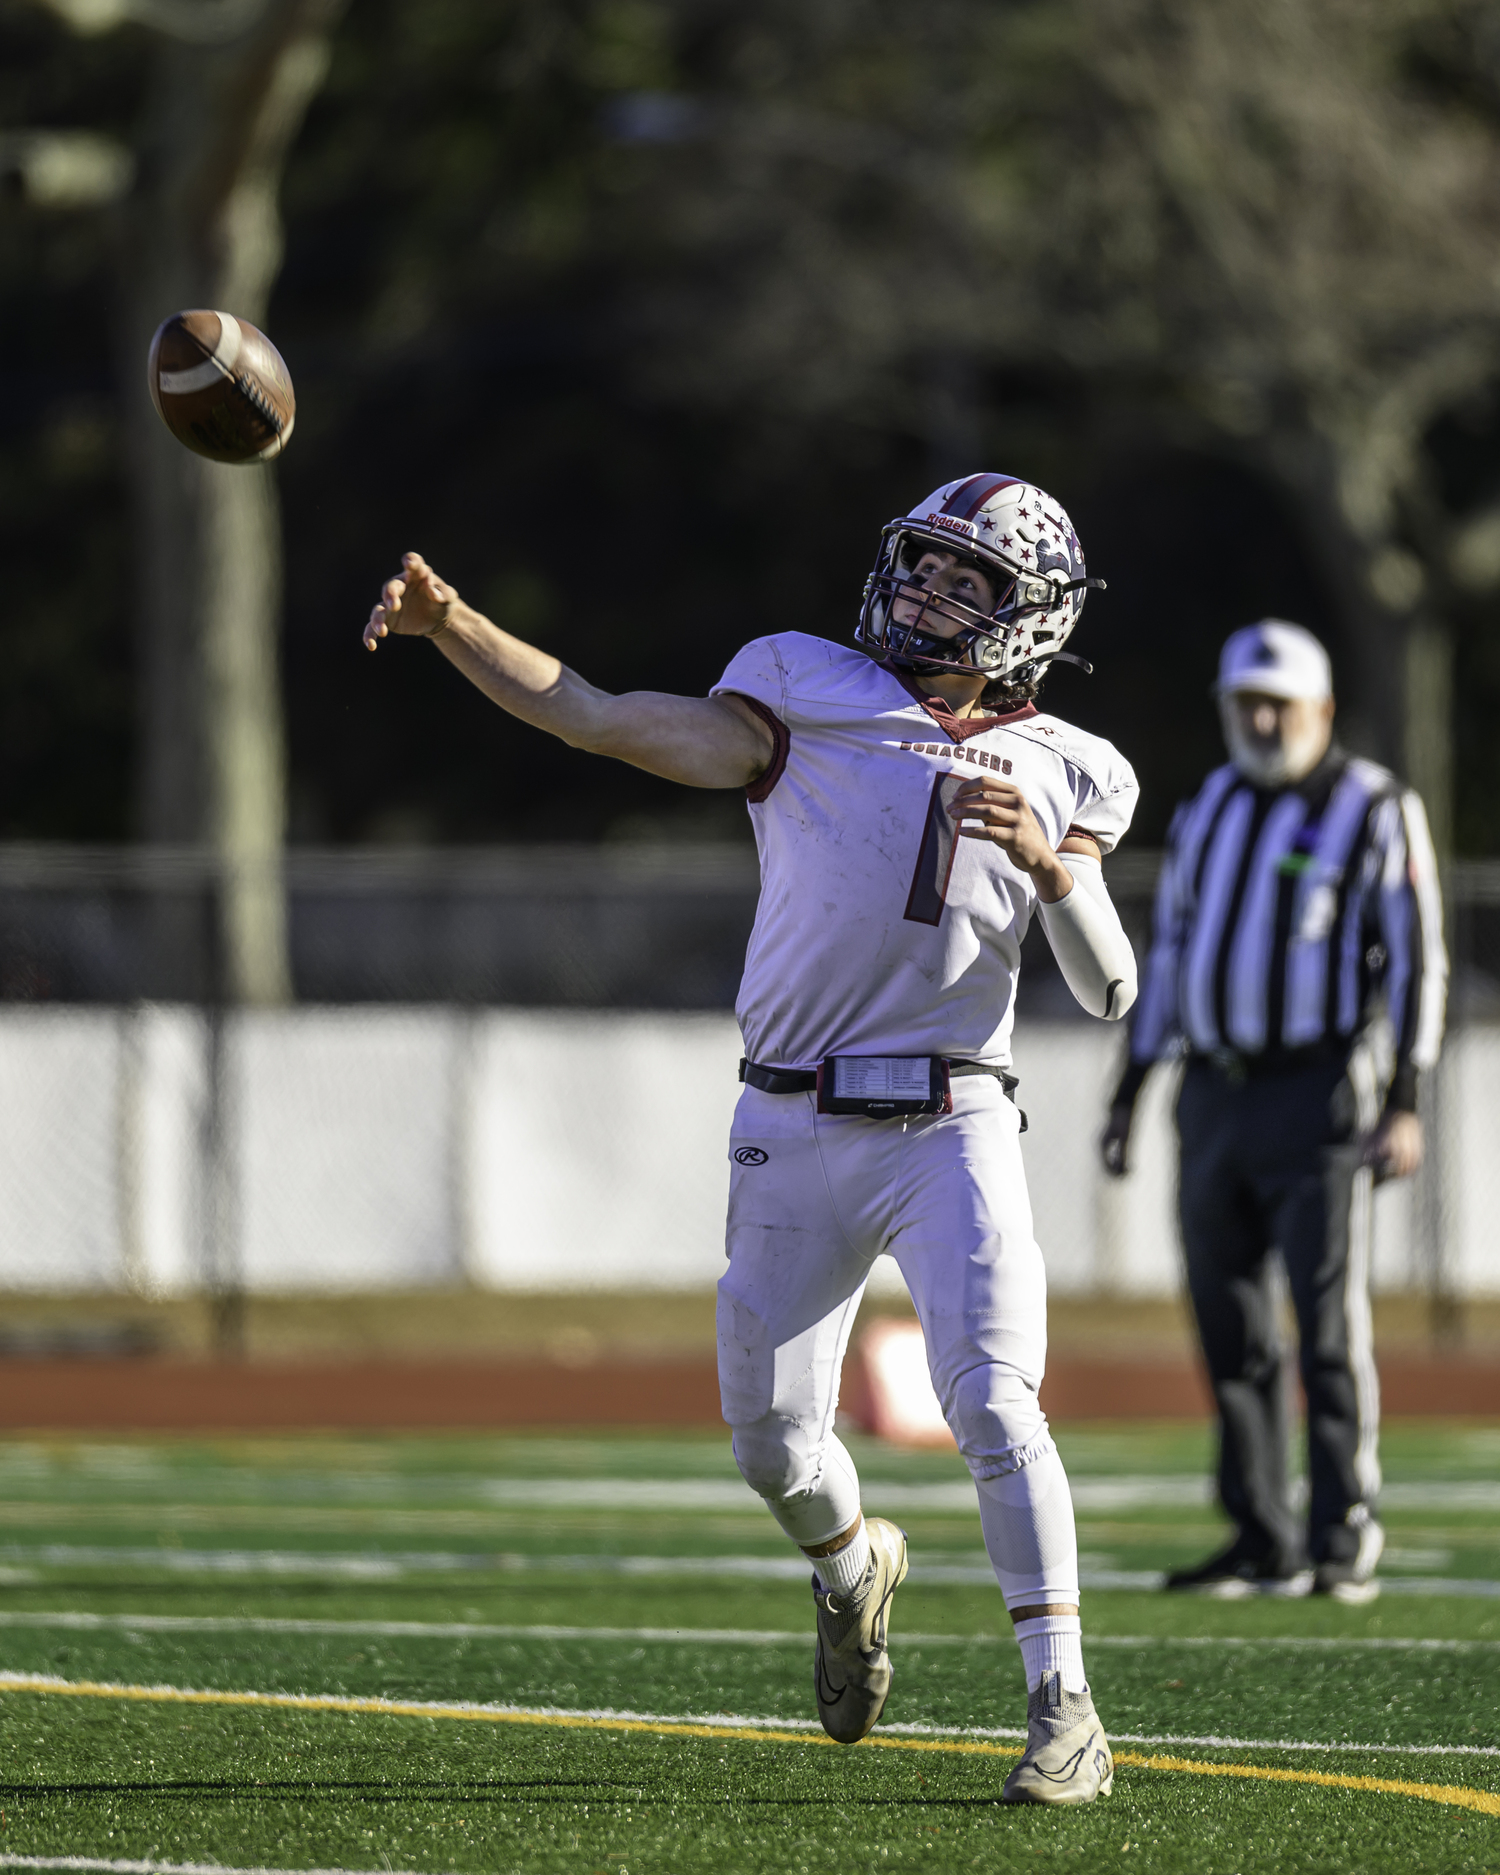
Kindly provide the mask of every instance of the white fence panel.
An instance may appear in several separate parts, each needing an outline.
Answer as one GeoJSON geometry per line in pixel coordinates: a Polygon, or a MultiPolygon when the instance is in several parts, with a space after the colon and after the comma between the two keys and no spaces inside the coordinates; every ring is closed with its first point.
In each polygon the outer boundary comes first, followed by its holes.
{"type": "Polygon", "coordinates": [[[112,1287],[120,1275],[118,1195],[120,1019],[112,1010],[57,1009],[10,1010],[4,1017],[0,1050],[0,1267],[5,1287],[69,1291],[112,1287]]]}
{"type": "Polygon", "coordinates": [[[235,1023],[229,1065],[241,1266],[245,1286],[257,1291],[350,1290],[438,1285],[462,1278],[453,1156],[463,1119],[455,1109],[461,1019],[446,1010],[317,1008],[286,1012],[248,1012],[235,1023]]]}
{"type": "Polygon", "coordinates": [[[1446,1226],[1445,1259],[1448,1282],[1454,1294],[1500,1294],[1500,1026],[1475,1025],[1450,1036],[1447,1055],[1440,1069],[1439,1111],[1447,1148],[1443,1161],[1442,1217],[1446,1226]]]}
{"type": "MultiPolygon", "coordinates": [[[[118,1096],[121,1108],[119,1280],[127,1287],[164,1293],[183,1293],[198,1287],[203,1273],[202,1243],[205,1197],[203,1170],[208,1098],[208,1023],[201,1012],[193,1008],[148,1006],[122,1015],[121,1081],[118,1096]]],[[[5,1053],[4,1028],[0,1023],[0,1058],[5,1053]]]]}
{"type": "MultiPolygon", "coordinates": [[[[500,1289],[706,1287],[721,1272],[726,1150],[740,1040],[728,1015],[343,1007],[239,1015],[226,1030],[221,1095],[232,1225],[231,1260],[250,1289],[269,1291],[418,1287],[465,1280],[500,1289]]],[[[0,1289],[189,1291],[209,1269],[210,1031],[201,1012],[178,1008],[0,1010],[0,1289]]],[[[1130,1179],[1112,1184],[1097,1167],[1097,1139],[1119,1060],[1120,1032],[1098,1024],[1024,1025],[1017,1037],[1018,1098],[1031,1119],[1023,1144],[1039,1240],[1055,1293],[1172,1294],[1180,1278],[1175,1219],[1174,1072],[1153,1075],[1139,1109],[1130,1179]]],[[[1500,1215],[1500,1025],[1469,1026],[1452,1037],[1440,1094],[1445,1269],[1455,1294],[1500,1294],[1495,1218],[1500,1215]]],[[[1396,1185],[1376,1194],[1376,1286],[1405,1289],[1424,1280],[1410,1188],[1396,1185]]],[[[900,1287],[893,1262],[877,1265],[876,1288],[900,1287]]]]}
{"type": "Polygon", "coordinates": [[[471,1273],[479,1283],[505,1289],[680,1288],[712,1285],[723,1269],[728,1128],[739,1089],[736,1070],[742,1046],[731,1016],[517,1011],[488,1014],[479,1025],[471,1145],[474,1228],[471,1273]]]}

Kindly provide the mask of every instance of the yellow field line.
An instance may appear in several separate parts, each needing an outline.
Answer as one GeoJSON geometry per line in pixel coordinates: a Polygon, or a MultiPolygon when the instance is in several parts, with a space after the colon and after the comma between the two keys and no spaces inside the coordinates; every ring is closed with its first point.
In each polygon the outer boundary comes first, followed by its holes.
{"type": "Polygon", "coordinates": [[[1344,1789],[1402,1795],[1500,1816],[1500,1793],[1464,1787],[1338,1773],[1204,1761],[1129,1752],[1115,1752],[1116,1763],[1157,1770],[1246,1779],[1307,1784],[1344,1789]]]}
{"type": "MultiPolygon", "coordinates": [[[[401,1716],[669,1736],[824,1746],[834,1742],[821,1734],[700,1721],[631,1718],[346,1695],[225,1691],[82,1681],[6,1673],[0,1676],[0,1693],[28,1693],[125,1701],[401,1716]]],[[[1308,1785],[1407,1796],[1500,1817],[1500,1793],[1465,1787],[1332,1772],[1210,1761],[1118,1750],[1116,1764],[1157,1771],[1308,1785]]],[[[1020,1755],[1021,1746],[977,1740],[922,1739],[878,1733],[863,1741],[868,1746],[893,1750],[1012,1758],[1020,1755]]]]}

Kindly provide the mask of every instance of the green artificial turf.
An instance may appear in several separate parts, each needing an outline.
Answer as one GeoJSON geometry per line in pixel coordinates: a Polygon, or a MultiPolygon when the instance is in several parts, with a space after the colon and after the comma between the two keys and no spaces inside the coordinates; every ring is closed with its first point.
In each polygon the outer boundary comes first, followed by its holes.
{"type": "Polygon", "coordinates": [[[1005,1762],[749,1743],[509,1731],[403,1719],[91,1708],[81,1713],[65,1700],[33,1700],[6,1726],[5,1843],[25,1852],[193,1860],[211,1854],[228,1866],[628,1871],[1035,1868],[1039,1863],[1184,1872],[1484,1868],[1499,1848],[1495,1822],[1400,1797],[1121,1770],[1113,1796],[1077,1813],[1005,1809],[996,1803],[1005,1762]]]}
{"type": "MultiPolygon", "coordinates": [[[[710,1436],[0,1443],[0,1664],[11,1674],[144,1686],[627,1711],[676,1718],[810,1718],[810,1611],[804,1582],[720,1573],[712,1559],[782,1558],[787,1550],[756,1499],[737,1499],[725,1440],[710,1436]],[[620,1480],[704,1485],[705,1504],[618,1502],[620,1480]],[[621,1574],[616,1558],[695,1563],[698,1573],[621,1574]],[[465,1632],[381,1632],[391,1622],[462,1625],[465,1632]],[[750,1631],[759,1639],[695,1641],[702,1628],[750,1631]]],[[[0,1854],[216,1863],[228,1868],[571,1872],[1032,1869],[1057,1865],[1243,1875],[1286,1870],[1500,1869],[1500,1817],[1392,1794],[1121,1767],[1112,1797],[1076,1814],[999,1806],[1008,1757],[488,1723],[471,1720],[85,1698],[0,1687],[0,1854]]],[[[1085,1592],[1089,1673],[1111,1733],[1243,1743],[1121,1744],[1121,1751],[1499,1790],[1500,1598],[1394,1594],[1357,1610],[1325,1602],[1219,1604],[1131,1590],[1085,1592]]],[[[949,1503],[900,1514],[912,1537],[913,1577],[893,1609],[891,1723],[967,1729],[1019,1726],[1025,1687],[993,1586],[921,1581],[922,1563],[983,1563],[976,1515],[949,1503]]],[[[1434,1510],[1387,1513],[1398,1576],[1500,1580],[1500,1511],[1489,1506],[1500,1440],[1487,1426],[1392,1427],[1384,1451],[1392,1483],[1474,1485],[1434,1510]]],[[[1223,1530],[1208,1503],[1145,1502],[1079,1516],[1081,1549],[1106,1570],[1156,1569],[1204,1553],[1223,1530]]],[[[1199,1428],[1062,1428],[1058,1440],[1077,1480],[1192,1479],[1210,1459],[1199,1428]]],[[[955,1456],[894,1452],[857,1444],[871,1509],[888,1489],[963,1482],[955,1456]]]]}

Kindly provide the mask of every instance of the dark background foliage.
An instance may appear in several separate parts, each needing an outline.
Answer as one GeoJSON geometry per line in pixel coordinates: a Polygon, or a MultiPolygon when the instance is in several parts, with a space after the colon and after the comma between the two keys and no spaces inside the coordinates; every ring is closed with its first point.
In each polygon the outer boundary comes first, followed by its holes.
{"type": "MultiPolygon", "coordinates": [[[[353,0],[286,176],[287,255],[269,322],[299,388],[298,433],[281,469],[287,575],[283,661],[290,740],[292,839],[304,842],[746,837],[736,800],[686,792],[573,752],[499,716],[424,645],[395,644],[367,658],[357,636],[378,582],[413,545],[503,625],[554,651],[600,686],[703,690],[747,637],[787,628],[847,637],[882,523],[949,475],[984,466],[1037,479],[1066,504],[1108,593],[1092,599],[1072,648],[1095,660],[1095,676],[1059,669],[1044,705],[1119,743],[1144,781],[1138,838],[1159,842],[1174,803],[1220,755],[1208,685],[1226,632],[1270,612],[1325,633],[1342,676],[1363,656],[1287,491],[1181,416],[1180,392],[1143,371],[1087,372],[1060,360],[975,357],[951,380],[941,351],[906,350],[821,402],[753,348],[787,272],[846,284],[877,310],[886,288],[858,272],[882,245],[879,162],[841,183],[826,153],[715,146],[725,225],[708,225],[681,178],[708,162],[700,101],[791,95],[841,32],[839,11],[566,4],[353,0]],[[799,191],[821,199],[848,252],[798,258],[796,217],[775,207],[799,191]],[[727,353],[722,335],[745,306],[749,279],[768,293],[727,353]]],[[[133,553],[118,400],[145,395],[141,363],[113,356],[111,224],[96,213],[41,215],[11,198],[0,203],[0,544],[7,572],[0,622],[0,837],[112,841],[133,830],[133,553]]],[[[80,40],[36,7],[0,0],[0,116],[8,126],[88,126],[126,136],[145,104],[146,38],[138,28],[80,40]]],[[[1458,841],[1470,853],[1500,851],[1494,720],[1500,673],[1494,600],[1449,595],[1457,646],[1458,841]]],[[[900,154],[926,127],[975,10],[949,4],[930,16],[925,77],[871,57],[839,66],[837,107],[900,154]]],[[[1433,472],[1456,507],[1491,500],[1500,481],[1496,413],[1476,396],[1427,438],[1433,472]]],[[[964,291],[941,275],[949,236],[909,208],[892,236],[910,274],[929,247],[933,296],[964,291]]],[[[1437,48],[1417,75],[1453,111],[1489,111],[1488,99],[1457,96],[1437,48]]],[[[820,346],[812,289],[787,318],[806,359],[820,346]]]]}

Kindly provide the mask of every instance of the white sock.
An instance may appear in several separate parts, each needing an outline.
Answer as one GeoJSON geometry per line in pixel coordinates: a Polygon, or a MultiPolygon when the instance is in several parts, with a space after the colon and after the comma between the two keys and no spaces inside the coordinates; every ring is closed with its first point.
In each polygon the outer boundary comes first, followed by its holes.
{"type": "Polygon", "coordinates": [[[851,1594],[864,1578],[870,1559],[870,1541],[862,1517],[856,1534],[844,1547],[832,1554],[811,1559],[818,1578],[825,1590],[840,1594],[851,1594]]]}
{"type": "Polygon", "coordinates": [[[1015,1624],[1015,1633],[1021,1650],[1029,1694],[1037,1689],[1045,1672],[1054,1671],[1059,1673],[1064,1690],[1075,1694],[1087,1691],[1081,1643],[1081,1617],[1077,1614],[1044,1616],[1021,1620],[1015,1624]]]}

